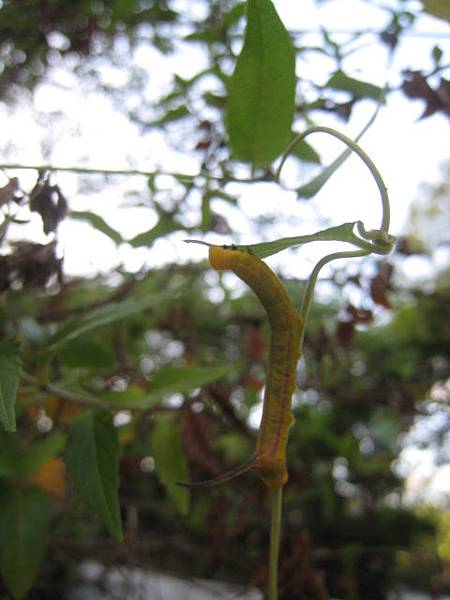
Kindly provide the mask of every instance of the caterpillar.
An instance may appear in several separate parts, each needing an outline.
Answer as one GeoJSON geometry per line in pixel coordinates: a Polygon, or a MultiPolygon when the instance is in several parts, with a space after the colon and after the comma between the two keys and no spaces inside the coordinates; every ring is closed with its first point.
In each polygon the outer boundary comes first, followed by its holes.
{"type": "Polygon", "coordinates": [[[254,291],[267,313],[271,330],[269,355],[262,418],[256,442],[255,452],[247,462],[220,476],[204,481],[185,484],[189,487],[199,485],[210,487],[229,480],[251,469],[255,469],[268,487],[273,488],[283,486],[289,478],[286,463],[286,448],[289,429],[294,421],[291,409],[291,399],[296,386],[295,379],[296,367],[300,354],[300,332],[301,318],[294,308],[286,290],[271,269],[248,249],[234,246],[219,246],[188,240],[194,242],[209,245],[209,262],[212,268],[219,271],[231,270],[254,291]]]}

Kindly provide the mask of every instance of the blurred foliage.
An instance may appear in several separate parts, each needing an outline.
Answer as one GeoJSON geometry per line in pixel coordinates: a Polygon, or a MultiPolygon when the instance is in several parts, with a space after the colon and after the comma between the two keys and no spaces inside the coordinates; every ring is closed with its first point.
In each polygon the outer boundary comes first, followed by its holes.
{"type": "Polygon", "coordinates": [[[422,252],[426,254],[430,255],[436,247],[445,248],[448,243],[448,229],[447,225],[450,220],[450,206],[448,200],[450,196],[450,163],[442,164],[442,181],[439,186],[427,185],[422,185],[420,197],[416,199],[412,205],[408,222],[407,234],[409,245],[409,249],[418,254],[422,252]]]}
{"type": "Polygon", "coordinates": [[[158,30],[164,26],[178,23],[180,15],[168,7],[171,3],[167,0],[148,1],[128,0],[119,0],[70,2],[27,0],[18,3],[11,0],[5,0],[0,7],[0,26],[1,52],[4,64],[0,80],[0,96],[12,94],[15,86],[33,87],[44,75],[47,69],[58,60],[59,55],[75,55],[81,57],[87,57],[100,51],[110,47],[115,37],[126,31],[130,32],[143,23],[151,23],[151,32],[149,40],[162,51],[171,49],[172,45],[167,31],[161,36],[158,30]]]}
{"type": "MultiPolygon", "coordinates": [[[[251,473],[222,488],[191,493],[174,486],[176,480],[211,478],[250,457],[263,385],[268,332],[264,312],[249,292],[238,296],[225,277],[214,276],[204,263],[146,267],[133,274],[120,265],[114,273],[91,279],[66,276],[59,243],[62,222],[82,221],[118,246],[144,249],[176,232],[229,234],[230,227],[215,201],[240,211],[236,196],[225,185],[246,175],[263,182],[274,178],[270,164],[254,171],[231,160],[224,121],[230,73],[242,33],[244,3],[234,1],[192,2],[102,0],[75,2],[0,1],[0,99],[12,103],[21,89],[33,90],[55,65],[69,64],[120,101],[143,89],[147,76],[132,66],[122,87],[108,88],[101,80],[96,59],[120,65],[123,56],[115,47],[125,39],[130,52],[140,43],[168,56],[187,45],[200,45],[206,60],[189,80],[174,74],[171,85],[158,99],[121,106],[143,130],[160,130],[176,144],[194,149],[202,177],[172,175],[170,189],[157,172],[148,177],[148,197],[137,201],[155,217],[151,227],[130,238],[92,210],[73,210],[54,175],[42,170],[28,190],[13,176],[1,187],[0,324],[0,422],[0,557],[1,593],[34,599],[66,598],[79,583],[78,564],[93,557],[112,569],[117,565],[161,568],[189,576],[214,578],[265,587],[268,503],[264,486],[251,473]],[[16,233],[32,217],[41,219],[43,240],[21,239],[16,233]],[[183,124],[182,139],[170,127],[183,124]],[[17,388],[16,421],[11,409],[17,388]]],[[[436,555],[448,560],[442,523],[432,511],[416,512],[402,503],[404,482],[395,466],[405,438],[418,420],[440,408],[446,411],[449,397],[436,401],[436,385],[442,391],[449,376],[449,271],[433,269],[425,282],[406,278],[407,261],[422,260],[434,266],[437,237],[423,233],[427,223],[440,223],[447,181],[432,201],[420,206],[411,220],[412,234],[400,240],[395,258],[365,262],[358,271],[341,268],[330,277],[331,300],[316,301],[298,374],[299,390],[294,399],[296,422],[291,431],[289,450],[290,480],[286,490],[284,536],[280,567],[281,599],[381,599],[401,582],[411,582],[425,589],[444,589],[447,583],[436,555]],[[419,562],[419,544],[428,552],[419,562]]],[[[348,121],[357,102],[380,103],[382,88],[348,71],[346,63],[366,34],[350,34],[342,44],[324,29],[321,46],[305,46],[301,32],[291,36],[298,59],[317,51],[330,61],[330,74],[321,82],[299,78],[297,84],[295,130],[326,113],[348,121]]],[[[432,71],[405,73],[402,90],[425,104],[425,116],[449,111],[443,52],[435,45],[432,71]]],[[[371,36],[393,53],[420,14],[401,3],[386,11],[386,26],[371,36]]],[[[321,162],[317,153],[306,143],[294,154],[299,164],[321,162]]],[[[442,450],[447,442],[445,426],[424,441],[442,450]]],[[[293,280],[285,283],[297,299],[304,282],[293,280]]],[[[441,250],[448,242],[444,233],[438,238],[441,250]]]]}
{"type": "MultiPolygon", "coordinates": [[[[193,480],[214,476],[249,457],[255,432],[248,420],[260,402],[268,329],[261,309],[251,294],[218,303],[209,298],[214,287],[204,278],[205,266],[192,264],[151,270],[145,277],[126,274],[116,289],[99,281],[71,281],[55,290],[23,286],[4,295],[2,333],[14,332],[21,343],[24,371],[17,399],[18,433],[1,435],[2,455],[0,470],[5,495],[19,488],[26,498],[39,487],[49,496],[51,520],[47,553],[67,573],[61,584],[68,586],[78,559],[91,556],[130,565],[157,566],[180,573],[263,585],[265,577],[266,520],[260,517],[269,511],[264,486],[252,473],[216,490],[195,490],[188,514],[186,491],[173,487],[174,481],[187,479],[186,460],[193,480]],[[109,486],[101,493],[102,479],[89,481],[90,466],[98,460],[97,477],[119,457],[111,448],[101,457],[111,444],[120,444],[120,510],[128,558],[111,542],[105,555],[103,527],[118,532],[110,513],[117,483],[108,475],[109,486]],[[58,330],[82,333],[49,354],[58,330]],[[116,311],[125,302],[145,307],[135,311],[116,311]],[[105,407],[114,416],[114,428],[104,422],[105,407]],[[87,516],[87,507],[97,514],[100,522],[87,516]],[[161,298],[161,285],[173,291],[161,298]],[[131,517],[137,510],[139,522],[131,517]],[[92,419],[101,419],[95,428],[92,419]]],[[[315,304],[299,376],[299,390],[294,400],[296,421],[291,431],[289,450],[290,479],[285,496],[285,530],[281,563],[282,598],[319,597],[317,578],[324,575],[328,591],[338,597],[380,598],[396,581],[397,570],[408,581],[399,552],[411,552],[426,539],[432,540],[434,519],[401,506],[403,481],[393,468],[402,446],[402,438],[410,429],[434,383],[449,376],[449,293],[435,289],[427,293],[397,287],[393,262],[390,277],[383,291],[395,308],[356,306],[347,301],[344,311],[339,307],[345,271],[336,272],[336,303],[315,304]],[[383,310],[385,325],[374,316],[377,310],[383,310]]],[[[46,536],[24,540],[33,557],[45,551],[46,536]]],[[[352,284],[367,290],[379,275],[351,275],[352,284]]],[[[426,588],[439,571],[437,564],[413,581],[426,588]]],[[[46,597],[40,590],[49,574],[44,568],[30,598],[46,597]]],[[[20,515],[25,521],[35,513],[27,506],[39,496],[30,495],[20,515]]],[[[14,548],[10,549],[0,568],[6,572],[14,548]]],[[[289,288],[298,289],[299,282],[289,281],[289,288]]]]}

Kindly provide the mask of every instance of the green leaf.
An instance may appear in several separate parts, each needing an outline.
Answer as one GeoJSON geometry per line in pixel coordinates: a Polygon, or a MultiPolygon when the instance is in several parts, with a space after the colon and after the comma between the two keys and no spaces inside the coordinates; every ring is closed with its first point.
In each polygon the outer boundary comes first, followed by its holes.
{"type": "Polygon", "coordinates": [[[277,157],[289,142],[295,107],[295,54],[290,37],[270,0],[247,0],[247,23],[243,48],[238,58],[234,72],[229,82],[228,113],[227,123],[231,149],[236,158],[261,166],[267,165],[277,157]]]}
{"type": "Polygon", "coordinates": [[[149,383],[149,390],[160,397],[174,392],[183,393],[190,391],[191,389],[204,386],[223,377],[229,373],[233,367],[230,365],[208,366],[200,366],[190,365],[185,367],[162,367],[152,378],[149,383]]]}
{"type": "Polygon", "coordinates": [[[382,88],[373,84],[350,77],[346,73],[341,70],[337,70],[331,77],[324,87],[350,92],[354,98],[371,98],[376,100],[380,98],[382,92],[382,88]]]}
{"type": "Polygon", "coordinates": [[[266,242],[238,247],[249,249],[252,253],[260,258],[266,258],[290,247],[293,247],[316,241],[338,241],[342,242],[355,243],[360,247],[364,245],[364,241],[355,234],[353,230],[357,222],[349,222],[338,226],[333,227],[308,235],[283,238],[270,242],[266,242]]]}
{"type": "Polygon", "coordinates": [[[83,335],[82,339],[79,337],[68,342],[61,350],[58,356],[62,364],[74,368],[90,368],[101,369],[110,368],[114,363],[114,355],[110,344],[107,340],[103,340],[96,338],[83,335]]]}
{"type": "Polygon", "coordinates": [[[114,408],[114,404],[123,406],[128,405],[138,408],[141,402],[147,400],[147,395],[146,390],[137,385],[128,385],[127,390],[119,391],[110,391],[99,393],[96,397],[106,401],[111,402],[111,407],[114,408]]]}
{"type": "Polygon", "coordinates": [[[210,229],[214,214],[211,208],[211,204],[210,203],[211,197],[209,193],[205,193],[202,197],[201,208],[201,221],[199,227],[201,231],[205,232],[210,229]]]}
{"type": "Polygon", "coordinates": [[[227,193],[221,190],[217,189],[213,189],[208,191],[208,194],[211,199],[219,199],[224,200],[234,206],[238,206],[238,201],[236,196],[227,193]]]}
{"type": "Polygon", "coordinates": [[[17,443],[17,436],[11,433],[7,433],[0,429],[0,477],[14,477],[17,475],[21,461],[21,457],[17,443]]]}
{"type": "Polygon", "coordinates": [[[0,503],[2,508],[0,512],[0,570],[4,583],[15,598],[19,600],[25,596],[31,587],[43,561],[47,547],[49,516],[47,496],[42,490],[35,488],[4,489],[0,494],[0,503]]]}
{"type": "Polygon", "coordinates": [[[156,473],[161,483],[165,487],[169,497],[176,507],[183,514],[187,514],[189,507],[189,492],[187,489],[177,485],[177,481],[188,481],[188,470],[187,463],[180,439],[179,430],[176,422],[172,416],[168,415],[162,415],[158,417],[153,430],[151,441],[152,454],[155,461],[156,473]]]}
{"type": "Polygon", "coordinates": [[[246,4],[245,2],[239,2],[229,10],[223,14],[222,23],[215,23],[213,27],[208,27],[199,31],[196,31],[184,37],[184,41],[203,42],[209,45],[218,42],[224,42],[226,35],[226,30],[234,25],[244,16],[246,4]]]}
{"type": "Polygon", "coordinates": [[[184,38],[185,41],[198,42],[203,42],[207,44],[210,44],[221,41],[220,31],[216,28],[207,28],[200,31],[192,33],[188,35],[184,38]]]}
{"type": "Polygon", "coordinates": [[[205,92],[202,96],[206,103],[213,107],[218,108],[221,110],[225,107],[226,103],[227,97],[223,95],[216,94],[209,92],[205,92]]]}
{"type": "Polygon", "coordinates": [[[88,410],[74,420],[69,431],[69,437],[65,454],[65,459],[70,477],[80,498],[92,512],[96,514],[113,537],[120,541],[122,536],[121,520],[117,493],[119,482],[118,470],[119,466],[120,450],[116,429],[113,424],[110,413],[88,410]]]}
{"type": "Polygon", "coordinates": [[[74,219],[83,221],[87,222],[91,225],[96,229],[107,236],[111,239],[117,244],[123,243],[123,239],[120,233],[116,230],[109,226],[103,218],[96,214],[88,211],[77,211],[71,210],[69,213],[69,217],[74,219]]]}
{"type": "Polygon", "coordinates": [[[398,451],[399,443],[399,437],[401,433],[401,419],[398,413],[393,410],[387,409],[377,409],[371,417],[369,424],[369,427],[373,438],[377,445],[390,450],[394,452],[398,451]]]}
{"type": "Polygon", "coordinates": [[[423,0],[423,10],[428,13],[437,18],[445,20],[450,22],[450,5],[448,0],[423,0]]]}
{"type": "Polygon", "coordinates": [[[441,61],[443,56],[443,52],[440,46],[436,45],[435,45],[432,50],[432,56],[435,67],[439,67],[441,65],[441,61]]]}
{"type": "Polygon", "coordinates": [[[201,221],[199,225],[199,229],[204,232],[210,231],[211,227],[214,227],[214,221],[217,225],[218,220],[225,222],[224,218],[222,216],[216,215],[211,206],[211,200],[216,199],[221,199],[233,205],[237,206],[237,201],[236,197],[226,193],[221,190],[216,189],[214,190],[208,190],[202,195],[201,212],[201,221]]]}
{"type": "Polygon", "coordinates": [[[122,19],[126,21],[131,18],[136,9],[137,0],[115,0],[113,9],[114,13],[114,20],[120,20],[122,19]]]}
{"type": "MultiPolygon", "coordinates": [[[[311,145],[304,140],[294,147],[290,154],[298,159],[303,162],[320,163],[321,161],[319,154],[317,153],[311,145]]],[[[299,134],[294,133],[292,137],[294,137],[299,134]]]]}
{"type": "Polygon", "coordinates": [[[116,392],[112,393],[102,394],[101,397],[108,400],[122,402],[129,400],[133,407],[144,409],[155,405],[171,394],[178,393],[183,394],[188,392],[195,388],[202,387],[225,376],[233,370],[233,365],[207,366],[200,366],[191,365],[184,367],[163,367],[159,369],[149,382],[148,389],[144,396],[140,397],[136,395],[129,396],[127,392],[121,394],[116,392]]]}
{"type": "Polygon", "coordinates": [[[142,312],[150,308],[157,306],[173,297],[174,291],[167,290],[158,294],[149,295],[138,298],[132,298],[119,302],[112,302],[94,309],[79,317],[72,319],[62,326],[52,339],[47,350],[51,352],[58,350],[68,342],[97,328],[142,312]]]}
{"type": "Polygon", "coordinates": [[[61,452],[65,445],[67,437],[64,433],[54,433],[43,439],[35,442],[32,445],[21,458],[18,468],[18,473],[23,476],[26,476],[31,474],[42,465],[45,461],[61,452]]]}
{"type": "Polygon", "coordinates": [[[131,246],[136,247],[146,246],[148,247],[152,245],[156,239],[163,237],[175,231],[183,230],[187,229],[175,220],[167,216],[162,216],[153,228],[137,235],[128,241],[131,246]]]}
{"type": "Polygon", "coordinates": [[[228,12],[224,13],[222,21],[224,27],[228,29],[230,27],[236,24],[245,14],[246,2],[239,2],[233,6],[228,12]]]}
{"type": "Polygon", "coordinates": [[[5,339],[0,342],[0,423],[6,431],[16,431],[15,404],[17,387],[21,372],[21,362],[18,343],[14,340],[10,339],[5,339]]]}
{"type": "Polygon", "coordinates": [[[177,107],[166,112],[163,116],[156,120],[151,122],[150,125],[157,126],[161,126],[171,122],[177,121],[190,115],[190,112],[185,104],[177,107]]]}
{"type": "Polygon", "coordinates": [[[347,159],[351,156],[352,152],[350,149],[346,149],[329,165],[323,168],[318,175],[314,177],[308,182],[296,189],[298,197],[308,199],[314,197],[327,182],[331,177],[347,159]]]}

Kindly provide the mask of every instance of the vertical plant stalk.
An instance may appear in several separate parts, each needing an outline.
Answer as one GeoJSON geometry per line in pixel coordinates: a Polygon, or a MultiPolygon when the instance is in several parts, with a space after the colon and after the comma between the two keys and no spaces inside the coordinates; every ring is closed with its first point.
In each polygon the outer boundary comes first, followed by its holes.
{"type": "MultiPolygon", "coordinates": [[[[353,250],[333,253],[324,257],[317,263],[310,276],[303,295],[299,312],[300,316],[299,339],[300,354],[303,345],[305,330],[311,308],[315,287],[319,273],[324,266],[334,260],[345,258],[363,257],[373,253],[386,254],[391,250],[394,240],[388,233],[390,218],[390,208],[387,190],[380,173],[371,159],[353,140],[331,128],[315,126],[310,128],[302,134],[296,137],[286,150],[277,172],[276,178],[278,179],[283,165],[287,157],[294,146],[311,133],[320,132],[334,136],[348,146],[349,150],[355,152],[368,167],[376,183],[380,193],[382,212],[380,230],[373,232],[365,232],[364,227],[360,228],[361,235],[372,242],[371,247],[364,249],[353,250]]],[[[278,572],[282,511],[282,499],[283,485],[271,489],[271,525],[268,582],[268,600],[277,600],[278,594],[278,572]]]]}
{"type": "Polygon", "coordinates": [[[271,521],[270,544],[269,558],[268,577],[268,600],[277,600],[278,582],[278,575],[279,555],[281,531],[282,505],[283,486],[279,486],[271,490],[271,521]]]}

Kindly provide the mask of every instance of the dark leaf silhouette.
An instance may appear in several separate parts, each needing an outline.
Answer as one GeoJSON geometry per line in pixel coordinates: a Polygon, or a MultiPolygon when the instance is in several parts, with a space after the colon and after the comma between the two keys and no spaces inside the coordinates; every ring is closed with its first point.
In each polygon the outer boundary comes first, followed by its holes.
{"type": "Polygon", "coordinates": [[[0,290],[8,289],[14,281],[18,281],[25,287],[43,287],[49,283],[52,278],[56,278],[60,283],[62,279],[62,259],[57,256],[56,251],[56,243],[54,242],[44,245],[31,242],[19,241],[12,244],[13,250],[11,254],[0,257],[0,290]]]}
{"type": "Polygon", "coordinates": [[[386,263],[381,265],[377,274],[370,282],[370,291],[372,300],[376,303],[387,308],[391,308],[391,303],[388,297],[387,292],[392,289],[391,280],[393,269],[392,265],[386,263]]]}
{"type": "Polygon", "coordinates": [[[351,341],[355,332],[355,326],[358,324],[366,324],[371,322],[373,318],[373,314],[371,310],[357,307],[349,303],[346,307],[344,315],[337,323],[336,334],[337,339],[340,345],[347,348],[350,347],[351,341]]]}
{"type": "Polygon", "coordinates": [[[15,177],[10,179],[8,183],[4,186],[0,188],[0,206],[8,204],[14,200],[17,192],[19,188],[19,181],[17,177],[15,177]]]}
{"type": "Polygon", "coordinates": [[[47,174],[41,173],[36,184],[30,194],[30,209],[35,212],[39,213],[42,219],[44,232],[47,234],[56,231],[59,224],[66,216],[68,208],[67,202],[58,185],[51,185],[47,174]]]}
{"type": "Polygon", "coordinates": [[[432,115],[437,112],[441,112],[450,117],[450,82],[442,77],[438,85],[434,90],[420,71],[407,71],[405,74],[405,79],[402,84],[402,88],[404,92],[409,98],[418,99],[422,99],[426,105],[425,110],[420,118],[422,119],[432,115]]]}

